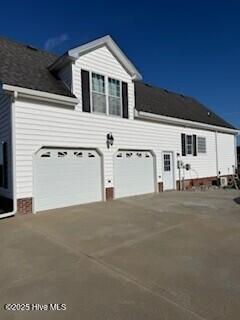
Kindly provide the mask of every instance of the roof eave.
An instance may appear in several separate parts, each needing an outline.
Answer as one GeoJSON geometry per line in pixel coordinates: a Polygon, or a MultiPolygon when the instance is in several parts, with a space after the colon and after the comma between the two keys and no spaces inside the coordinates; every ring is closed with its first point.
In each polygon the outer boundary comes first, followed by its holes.
{"type": "Polygon", "coordinates": [[[7,84],[2,84],[2,90],[3,90],[7,93],[15,94],[13,95],[16,97],[29,98],[31,99],[48,102],[52,103],[59,104],[66,106],[73,106],[78,105],[79,101],[76,97],[72,97],[56,94],[26,88],[14,86],[7,84]]]}

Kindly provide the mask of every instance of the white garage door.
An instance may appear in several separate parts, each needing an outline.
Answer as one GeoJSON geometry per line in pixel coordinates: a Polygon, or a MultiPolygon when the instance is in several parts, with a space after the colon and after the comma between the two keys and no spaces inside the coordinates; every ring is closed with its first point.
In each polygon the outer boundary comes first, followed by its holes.
{"type": "Polygon", "coordinates": [[[49,149],[45,148],[40,150],[35,157],[34,176],[34,207],[35,211],[39,211],[69,206],[102,200],[102,183],[101,160],[100,156],[95,150],[57,149],[49,149]]]}
{"type": "Polygon", "coordinates": [[[155,191],[154,174],[154,164],[153,157],[151,153],[147,151],[119,151],[116,155],[114,161],[114,174],[115,196],[117,198],[128,196],[139,195],[141,194],[152,193],[155,191]]]}

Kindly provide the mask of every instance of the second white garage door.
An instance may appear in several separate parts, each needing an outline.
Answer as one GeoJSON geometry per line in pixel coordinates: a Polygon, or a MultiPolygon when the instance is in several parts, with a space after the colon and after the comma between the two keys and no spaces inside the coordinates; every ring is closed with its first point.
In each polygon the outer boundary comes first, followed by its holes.
{"type": "Polygon", "coordinates": [[[154,160],[152,154],[148,151],[119,151],[116,155],[114,161],[114,177],[115,197],[117,198],[142,194],[151,193],[155,192],[154,166],[154,160]]]}
{"type": "Polygon", "coordinates": [[[34,210],[39,211],[76,205],[83,203],[93,202],[102,200],[102,181],[101,158],[99,154],[95,150],[59,149],[49,149],[45,148],[40,150],[35,157],[34,164],[34,210]]]}

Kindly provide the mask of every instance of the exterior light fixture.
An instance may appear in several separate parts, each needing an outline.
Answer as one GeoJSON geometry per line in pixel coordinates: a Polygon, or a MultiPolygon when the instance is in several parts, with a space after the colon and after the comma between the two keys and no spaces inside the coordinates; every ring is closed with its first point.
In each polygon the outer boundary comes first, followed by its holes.
{"type": "Polygon", "coordinates": [[[107,134],[106,139],[107,147],[109,150],[110,146],[113,146],[114,140],[114,138],[111,132],[107,134]]]}

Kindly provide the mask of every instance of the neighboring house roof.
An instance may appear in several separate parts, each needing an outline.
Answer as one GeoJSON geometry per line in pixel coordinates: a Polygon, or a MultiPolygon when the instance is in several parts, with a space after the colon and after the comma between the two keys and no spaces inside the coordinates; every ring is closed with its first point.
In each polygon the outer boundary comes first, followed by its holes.
{"type": "Polygon", "coordinates": [[[52,64],[59,57],[51,53],[22,44],[0,37],[0,79],[1,83],[36,90],[71,97],[75,97],[62,81],[55,76],[46,68],[52,64]]]}
{"type": "Polygon", "coordinates": [[[154,114],[186,120],[203,123],[211,125],[224,127],[232,129],[236,129],[233,126],[224,120],[202,104],[193,98],[180,94],[175,93],[167,90],[158,88],[141,82],[135,82],[136,108],[137,110],[154,114]]]}
{"type": "MultiPolygon", "coordinates": [[[[69,62],[76,55],[86,52],[99,45],[107,44],[116,55],[118,46],[109,35],[100,39],[70,50],[61,56],[57,55],[0,37],[0,82],[5,84],[70,97],[75,97],[67,87],[56,75],[52,70],[57,69],[61,65],[69,62]]],[[[210,110],[192,98],[158,88],[136,81],[135,84],[136,108],[137,110],[164,116],[183,119],[218,126],[234,129],[234,127],[222,119],[210,110]]],[[[125,63],[129,70],[134,73],[140,78],[141,76],[120,49],[118,59],[122,59],[122,63],[125,63]]]]}

